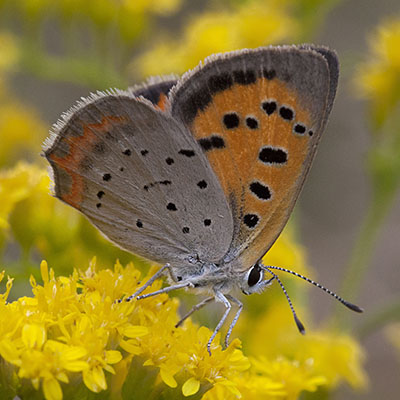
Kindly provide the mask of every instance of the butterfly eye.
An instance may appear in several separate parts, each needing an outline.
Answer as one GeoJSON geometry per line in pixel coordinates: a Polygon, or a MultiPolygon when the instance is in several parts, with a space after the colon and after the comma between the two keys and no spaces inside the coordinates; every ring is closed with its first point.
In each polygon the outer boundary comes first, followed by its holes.
{"type": "Polygon", "coordinates": [[[261,277],[261,270],[259,266],[257,265],[255,265],[250,271],[248,277],[248,286],[251,287],[255,285],[260,281],[261,277]]]}

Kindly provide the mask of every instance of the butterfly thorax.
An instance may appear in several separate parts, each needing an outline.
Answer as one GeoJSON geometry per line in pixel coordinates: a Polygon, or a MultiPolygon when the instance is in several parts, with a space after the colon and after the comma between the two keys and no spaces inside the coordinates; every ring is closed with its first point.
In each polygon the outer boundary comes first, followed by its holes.
{"type": "Polygon", "coordinates": [[[173,283],[191,283],[190,287],[201,293],[205,292],[210,293],[220,292],[226,294],[238,289],[242,290],[246,295],[254,291],[249,289],[248,279],[249,273],[255,266],[246,269],[240,268],[235,264],[235,261],[226,263],[224,262],[218,263],[205,262],[198,259],[190,259],[191,262],[184,266],[171,266],[170,272],[170,278],[173,283]]]}

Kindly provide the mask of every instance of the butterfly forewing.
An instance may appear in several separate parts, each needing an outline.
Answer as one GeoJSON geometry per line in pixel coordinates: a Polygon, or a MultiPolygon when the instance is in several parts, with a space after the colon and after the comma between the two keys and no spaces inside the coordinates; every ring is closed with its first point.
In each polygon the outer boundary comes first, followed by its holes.
{"type": "Polygon", "coordinates": [[[172,91],[172,114],[184,121],[198,141],[220,181],[233,213],[234,227],[234,236],[225,260],[240,259],[240,265],[245,269],[252,265],[270,248],[283,228],[293,207],[313,158],[320,137],[333,101],[337,80],[337,63],[335,54],[325,49],[282,47],[242,51],[212,57],[202,66],[185,76],[172,91]]]}
{"type": "Polygon", "coordinates": [[[130,91],[95,95],[81,103],[54,126],[54,139],[47,144],[45,155],[53,169],[56,196],[81,211],[110,239],[125,249],[158,262],[168,262],[182,267],[190,256],[217,262],[228,249],[232,235],[232,222],[230,210],[215,175],[202,151],[186,127],[142,98],[136,98],[130,91]]]}

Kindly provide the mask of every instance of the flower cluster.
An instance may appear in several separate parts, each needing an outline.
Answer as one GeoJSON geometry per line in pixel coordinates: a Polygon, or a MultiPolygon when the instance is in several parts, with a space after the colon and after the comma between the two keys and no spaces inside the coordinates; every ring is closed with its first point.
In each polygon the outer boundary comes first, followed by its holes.
{"type": "Polygon", "coordinates": [[[256,47],[279,42],[294,36],[297,29],[296,20],[290,16],[284,7],[275,2],[247,1],[225,11],[209,11],[192,18],[179,40],[174,39],[165,34],[157,40],[157,45],[143,54],[138,60],[132,63],[132,71],[141,71],[142,75],[151,75],[183,72],[197,65],[199,61],[211,54],[248,47],[256,47]],[[155,62],[155,60],[162,60],[162,62],[155,62]]]}
{"type": "MultiPolygon", "coordinates": [[[[118,303],[118,299],[133,293],[140,283],[140,272],[130,263],[124,269],[118,261],[112,269],[97,270],[94,258],[86,271],[75,270],[70,277],[57,277],[44,260],[40,266],[43,285],[39,285],[31,276],[33,297],[22,297],[13,302],[6,302],[13,282],[9,277],[5,292],[0,299],[0,356],[7,362],[2,364],[1,375],[9,378],[6,387],[9,394],[26,396],[41,388],[46,399],[61,399],[63,395],[62,384],[70,383],[77,390],[107,393],[111,396],[142,393],[145,398],[156,398],[160,390],[189,396],[197,394],[205,400],[247,398],[281,398],[296,399],[302,391],[313,391],[322,386],[336,386],[343,378],[355,387],[363,386],[365,382],[360,366],[361,354],[358,345],[348,337],[316,332],[305,339],[299,336],[295,339],[286,321],[280,320],[282,315],[287,315],[278,303],[258,321],[246,321],[246,325],[252,325],[253,338],[257,356],[246,357],[240,349],[240,340],[236,338],[224,352],[219,344],[219,336],[213,344],[211,357],[207,351],[206,344],[211,334],[209,329],[196,326],[188,319],[181,328],[174,328],[179,319],[177,311],[179,303],[176,298],[170,298],[165,294],[139,301],[118,303]],[[259,339],[265,337],[267,331],[270,339],[265,342],[259,339]],[[150,385],[142,387],[143,378],[150,385]],[[31,385],[21,385],[24,381],[30,381],[31,385]],[[278,322],[271,331],[272,321],[278,322]]],[[[148,290],[158,290],[162,285],[157,280],[148,290]]],[[[72,398],[66,385],[65,398],[72,398]]]]}
{"type": "Polygon", "coordinates": [[[385,121],[389,114],[393,112],[400,104],[400,18],[398,17],[385,21],[379,25],[370,38],[370,52],[367,60],[360,65],[356,77],[355,75],[356,82],[363,96],[368,99],[371,103],[370,111],[378,126],[382,125],[385,121]]]}

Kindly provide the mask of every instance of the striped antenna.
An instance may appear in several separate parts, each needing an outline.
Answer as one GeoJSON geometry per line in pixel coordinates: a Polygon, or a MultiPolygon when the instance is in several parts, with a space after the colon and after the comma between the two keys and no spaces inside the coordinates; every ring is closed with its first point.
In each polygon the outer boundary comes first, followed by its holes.
{"type": "Polygon", "coordinates": [[[289,273],[306,281],[317,287],[330,295],[347,307],[353,311],[360,313],[363,312],[363,309],[354,304],[350,303],[339,296],[335,293],[318,283],[298,273],[288,269],[280,267],[274,266],[268,266],[260,265],[261,268],[267,271],[276,277],[276,275],[270,270],[272,269],[281,271],[289,273]]]}
{"type": "Polygon", "coordinates": [[[294,307],[288,294],[283,284],[277,275],[268,269],[270,267],[264,267],[260,266],[261,268],[266,270],[271,274],[272,274],[274,279],[276,279],[285,295],[288,302],[294,318],[296,324],[300,333],[304,335],[305,334],[305,330],[304,326],[297,316],[297,314],[295,311],[294,307]]]}

